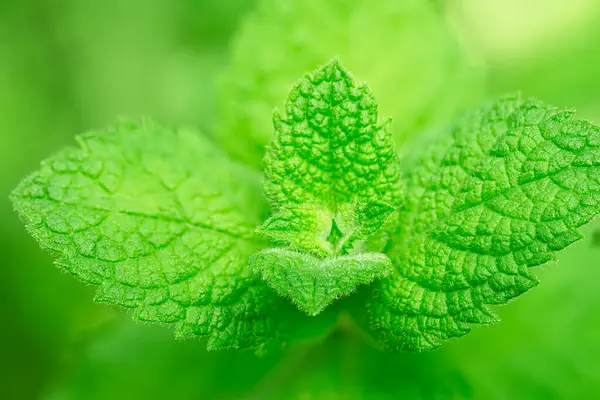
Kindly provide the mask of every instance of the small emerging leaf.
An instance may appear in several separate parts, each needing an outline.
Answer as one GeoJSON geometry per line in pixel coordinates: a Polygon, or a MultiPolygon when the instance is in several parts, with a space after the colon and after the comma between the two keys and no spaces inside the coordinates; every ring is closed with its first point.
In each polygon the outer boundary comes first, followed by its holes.
{"type": "Polygon", "coordinates": [[[303,311],[310,315],[317,315],[328,305],[337,298],[347,295],[353,291],[358,285],[370,283],[375,279],[386,276],[391,272],[392,266],[390,260],[384,255],[377,253],[368,253],[324,259],[286,249],[266,249],[256,253],[250,258],[250,267],[281,295],[287,297],[303,311]]]}
{"type": "Polygon", "coordinates": [[[311,203],[306,204],[292,205],[280,207],[278,211],[257,228],[257,233],[271,239],[275,245],[281,245],[309,252],[319,256],[325,257],[332,252],[331,244],[328,240],[328,236],[332,229],[332,222],[333,216],[331,212],[316,205],[311,203]]]}
{"type": "Polygon", "coordinates": [[[358,203],[342,213],[337,214],[337,218],[329,211],[311,203],[295,205],[287,205],[280,207],[278,211],[257,228],[257,233],[271,239],[275,245],[288,247],[310,253],[321,258],[347,254],[361,250],[356,248],[357,242],[365,240],[380,229],[394,210],[394,208],[385,203],[374,201],[368,201],[358,203]]]}
{"type": "Polygon", "coordinates": [[[344,252],[348,252],[351,248],[356,247],[357,243],[365,240],[377,233],[395,210],[395,208],[386,203],[375,201],[367,201],[365,202],[359,202],[352,211],[350,221],[342,220],[344,230],[350,232],[343,245],[344,252]]]}

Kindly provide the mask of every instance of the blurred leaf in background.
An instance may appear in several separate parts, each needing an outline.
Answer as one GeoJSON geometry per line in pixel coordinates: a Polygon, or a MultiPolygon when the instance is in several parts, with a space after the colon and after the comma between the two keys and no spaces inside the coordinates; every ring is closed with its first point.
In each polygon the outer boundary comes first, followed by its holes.
{"type": "Polygon", "coordinates": [[[215,132],[223,145],[234,157],[254,166],[260,166],[264,145],[270,140],[272,133],[272,116],[274,105],[281,109],[290,87],[304,74],[336,56],[361,81],[367,81],[377,100],[382,118],[393,118],[392,131],[398,144],[410,135],[435,123],[444,123],[457,111],[479,99],[482,91],[481,72],[477,65],[459,45],[442,16],[428,0],[386,0],[374,2],[369,0],[332,0],[324,2],[319,0],[261,0],[256,10],[244,21],[232,45],[231,62],[223,76],[215,132]]]}
{"type": "Polygon", "coordinates": [[[342,330],[335,333],[321,343],[298,347],[286,353],[258,357],[251,352],[241,351],[215,353],[204,350],[203,343],[194,342],[180,343],[174,342],[168,333],[161,329],[138,326],[116,320],[88,342],[81,344],[74,367],[64,379],[58,381],[45,399],[54,400],[85,398],[91,400],[113,398],[166,398],[187,399],[196,398],[241,399],[321,399],[325,400],[375,398],[379,399],[418,398],[424,395],[428,398],[443,398],[447,394],[467,398],[471,390],[458,370],[455,362],[446,358],[447,354],[405,354],[401,357],[388,355],[370,347],[362,338],[342,330]]]}
{"type": "Polygon", "coordinates": [[[493,0],[459,0],[455,2],[447,2],[447,12],[467,46],[482,56],[487,67],[488,95],[493,97],[511,92],[521,91],[527,96],[534,96],[556,106],[576,108],[579,115],[599,121],[600,117],[600,48],[600,3],[596,0],[574,0],[567,2],[556,0],[509,0],[500,2],[493,0]]]}
{"type": "Polygon", "coordinates": [[[218,135],[232,153],[257,166],[261,145],[271,136],[270,114],[299,75],[336,54],[362,79],[369,81],[381,106],[382,116],[395,116],[400,135],[413,134],[434,123],[446,123],[454,112],[481,98],[517,91],[557,105],[577,108],[580,114],[600,123],[600,3],[595,0],[506,0],[408,1],[396,6],[401,18],[377,26],[388,10],[370,2],[354,0],[361,14],[373,13],[367,23],[357,23],[351,8],[339,22],[329,18],[331,3],[315,2],[310,22],[293,18],[289,9],[309,7],[314,2],[262,0],[260,7],[247,0],[157,1],[0,1],[0,197],[1,239],[4,263],[0,271],[0,308],[4,323],[0,340],[2,358],[0,399],[190,398],[307,399],[394,399],[398,398],[463,399],[570,399],[593,398],[600,390],[599,248],[590,239],[599,222],[588,229],[586,238],[564,253],[557,264],[538,270],[542,284],[521,300],[499,309],[502,323],[478,330],[432,354],[379,353],[352,333],[336,333],[321,344],[301,346],[293,352],[260,357],[248,352],[206,353],[203,342],[176,342],[169,331],[133,323],[128,316],[92,301],[93,291],[60,272],[23,229],[7,200],[8,192],[44,158],[73,141],[73,135],[113,123],[120,116],[148,115],[166,124],[195,126],[218,135]],[[217,97],[216,76],[222,76],[222,91],[217,97]],[[228,43],[237,29],[230,54],[228,43]],[[356,28],[369,31],[364,38],[356,28]]]}

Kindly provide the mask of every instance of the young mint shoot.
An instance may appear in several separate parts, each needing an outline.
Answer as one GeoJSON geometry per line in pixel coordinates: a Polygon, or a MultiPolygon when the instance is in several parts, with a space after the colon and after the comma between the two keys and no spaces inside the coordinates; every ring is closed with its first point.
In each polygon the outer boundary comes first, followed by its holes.
{"type": "Polygon", "coordinates": [[[286,106],[286,118],[276,112],[274,116],[275,135],[265,154],[265,195],[273,205],[274,213],[257,231],[281,246],[259,252],[250,258],[250,268],[260,274],[264,280],[280,294],[288,297],[302,310],[314,316],[338,297],[349,294],[358,285],[388,274],[392,267],[388,258],[382,254],[364,252],[364,241],[381,227],[387,218],[401,202],[402,188],[399,177],[399,165],[387,121],[379,123],[375,99],[366,85],[356,85],[349,74],[338,61],[334,60],[304,78],[291,90],[286,106]]]}
{"type": "Polygon", "coordinates": [[[358,84],[336,59],[305,76],[291,90],[283,113],[274,112],[274,135],[265,152],[263,189],[260,175],[232,160],[205,136],[189,131],[174,131],[151,122],[129,123],[78,137],[78,148],[68,148],[43,162],[40,170],[25,179],[10,195],[15,208],[34,238],[57,257],[57,265],[84,282],[98,286],[96,300],[131,309],[136,320],[173,325],[176,337],[207,337],[209,349],[256,348],[287,342],[301,325],[317,323],[317,315],[339,298],[360,290],[365,303],[348,310],[385,348],[420,351],[435,349],[448,339],[465,335],[473,325],[498,321],[490,306],[505,303],[538,284],[530,268],[553,260],[556,253],[582,237],[578,230],[600,212],[600,128],[559,109],[517,96],[508,96],[465,115],[446,133],[396,149],[386,120],[380,121],[376,102],[366,84],[358,84]]]}

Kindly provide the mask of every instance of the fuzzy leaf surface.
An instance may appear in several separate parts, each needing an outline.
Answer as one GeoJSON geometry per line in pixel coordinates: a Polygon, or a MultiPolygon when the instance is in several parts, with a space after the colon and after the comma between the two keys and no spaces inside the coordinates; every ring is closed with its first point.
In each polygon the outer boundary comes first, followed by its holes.
{"type": "Polygon", "coordinates": [[[274,117],[275,137],[268,147],[264,159],[265,175],[264,190],[274,209],[274,214],[257,229],[258,233],[270,239],[274,245],[285,247],[266,250],[253,257],[251,265],[278,293],[289,298],[302,310],[314,316],[334,300],[349,293],[357,286],[389,273],[389,259],[384,255],[363,254],[365,239],[376,232],[401,202],[402,193],[397,156],[387,121],[379,123],[376,100],[365,84],[356,85],[349,72],[335,59],[302,78],[291,90],[283,116],[277,110],[274,117]]]}
{"type": "Polygon", "coordinates": [[[539,282],[529,268],[555,260],[555,253],[581,238],[578,228],[588,222],[600,212],[600,128],[586,121],[574,119],[573,112],[560,110],[533,100],[524,101],[514,96],[502,99],[467,116],[453,128],[450,139],[436,145],[434,151],[422,157],[407,169],[407,201],[398,214],[397,230],[390,232],[384,250],[394,264],[394,271],[389,278],[375,282],[367,313],[368,322],[388,348],[414,350],[432,350],[448,339],[466,334],[471,324],[488,324],[498,319],[488,305],[502,304],[534,287],[539,282]]]}
{"type": "Polygon", "coordinates": [[[266,212],[258,177],[230,161],[204,137],[188,131],[174,132],[151,122],[122,124],[116,128],[78,137],[80,148],[70,148],[43,162],[41,169],[24,180],[12,194],[13,203],[31,233],[41,246],[57,255],[57,265],[85,282],[98,286],[97,301],[132,309],[135,318],[143,321],[174,325],[176,337],[207,336],[209,348],[255,347],[275,339],[286,315],[297,314],[246,266],[249,256],[264,245],[254,237],[253,230],[266,212]]]}
{"type": "Polygon", "coordinates": [[[374,97],[366,84],[356,85],[352,75],[335,59],[302,78],[290,91],[283,116],[277,111],[274,116],[275,137],[268,147],[264,160],[265,176],[265,194],[274,205],[314,203],[321,205],[334,214],[352,206],[358,201],[377,199],[396,206],[400,200],[399,166],[395,152],[395,147],[389,129],[389,121],[378,122],[378,107],[374,97]]]}
{"type": "Polygon", "coordinates": [[[349,294],[355,290],[358,285],[370,283],[375,279],[390,274],[392,267],[391,261],[384,255],[377,253],[364,253],[355,255],[321,259],[307,254],[278,248],[262,250],[254,254],[250,260],[250,267],[261,275],[263,279],[281,295],[287,297],[303,311],[312,316],[319,314],[325,307],[338,298],[349,294]]]}
{"type": "Polygon", "coordinates": [[[264,190],[274,209],[274,215],[258,230],[265,236],[316,254],[335,256],[351,248],[355,239],[363,239],[377,230],[402,199],[402,187],[400,183],[400,170],[388,122],[379,123],[377,104],[366,84],[356,85],[350,73],[335,59],[302,78],[291,90],[283,115],[276,111],[274,117],[275,135],[266,152],[264,162],[265,175],[264,190]],[[333,245],[328,239],[336,228],[340,228],[341,242],[333,245]]]}
{"type": "Polygon", "coordinates": [[[294,205],[287,205],[280,207],[276,213],[271,216],[261,225],[257,229],[257,233],[269,239],[276,246],[284,246],[303,251],[312,253],[318,256],[325,257],[332,253],[332,247],[328,240],[328,235],[331,231],[332,225],[333,214],[326,209],[312,203],[294,205]]]}

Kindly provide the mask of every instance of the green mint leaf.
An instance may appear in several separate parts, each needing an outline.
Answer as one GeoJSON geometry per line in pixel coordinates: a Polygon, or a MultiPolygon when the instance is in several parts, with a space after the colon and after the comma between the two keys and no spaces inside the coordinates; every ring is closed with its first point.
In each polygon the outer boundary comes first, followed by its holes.
{"type": "Polygon", "coordinates": [[[333,213],[342,212],[351,207],[357,202],[374,199],[397,205],[401,198],[399,167],[392,138],[389,129],[389,121],[379,123],[377,105],[374,97],[366,84],[356,85],[349,72],[335,59],[303,78],[292,88],[285,106],[285,117],[276,111],[274,116],[275,136],[267,149],[264,160],[265,180],[264,189],[267,197],[275,206],[291,204],[316,203],[333,213]]]}
{"type": "Polygon", "coordinates": [[[287,297],[300,309],[310,315],[316,315],[337,298],[350,294],[358,285],[370,283],[375,279],[389,274],[393,268],[390,261],[385,255],[377,253],[368,253],[322,259],[303,253],[296,252],[285,249],[273,248],[254,253],[250,260],[250,267],[254,270],[282,296],[287,297]]]}
{"type": "Polygon", "coordinates": [[[274,214],[257,229],[258,233],[270,239],[274,245],[286,248],[266,250],[254,256],[249,264],[279,293],[288,297],[303,311],[315,315],[334,300],[349,293],[359,284],[366,283],[389,272],[389,260],[382,254],[363,254],[365,240],[377,231],[401,202],[402,192],[399,173],[399,165],[389,129],[389,121],[379,124],[377,104],[366,84],[356,85],[350,75],[336,59],[304,77],[292,88],[285,109],[285,117],[276,111],[274,117],[275,135],[267,150],[264,161],[265,173],[264,191],[275,210],[274,214]]]}
{"type": "Polygon", "coordinates": [[[283,206],[260,226],[257,229],[257,233],[270,239],[277,246],[287,246],[299,250],[310,252],[321,257],[325,257],[333,252],[332,246],[328,239],[332,228],[332,224],[333,214],[327,210],[311,203],[283,206]]]}
{"type": "Polygon", "coordinates": [[[351,243],[355,240],[364,240],[379,231],[391,214],[395,211],[395,207],[383,202],[375,201],[365,201],[357,204],[354,210],[352,222],[354,229],[351,228],[347,230],[352,231],[349,242],[347,243],[351,243]]]}
{"type": "Polygon", "coordinates": [[[533,100],[524,101],[517,97],[508,97],[469,115],[455,127],[450,140],[438,146],[434,153],[420,160],[406,173],[408,200],[398,213],[397,230],[390,233],[385,251],[396,268],[389,278],[376,282],[368,307],[367,320],[388,347],[413,350],[434,349],[447,339],[467,334],[470,324],[487,324],[499,319],[488,306],[502,304],[534,287],[539,282],[529,268],[554,260],[554,254],[582,237],[577,228],[588,222],[600,212],[600,128],[582,120],[574,119],[572,111],[562,111],[533,100]]]}
{"type": "Polygon", "coordinates": [[[226,159],[205,137],[184,131],[176,133],[150,122],[139,124],[129,123],[101,132],[84,135],[78,138],[81,148],[70,148],[43,162],[41,169],[23,181],[12,194],[14,206],[39,244],[57,256],[57,265],[85,282],[100,286],[95,300],[133,309],[135,318],[143,321],[174,324],[176,337],[207,336],[209,348],[244,347],[259,346],[278,337],[280,325],[294,311],[247,267],[248,256],[264,246],[254,238],[254,228],[266,212],[258,177],[226,159]]]}
{"type": "Polygon", "coordinates": [[[455,30],[450,27],[432,2],[424,0],[328,0],[258,0],[255,11],[249,15],[242,25],[233,42],[230,62],[221,79],[216,134],[227,151],[235,157],[259,169],[264,152],[264,147],[272,138],[271,115],[274,106],[281,107],[290,87],[307,71],[311,71],[336,56],[357,76],[367,81],[378,98],[382,114],[393,118],[393,134],[398,145],[424,127],[448,122],[458,109],[477,102],[483,88],[482,75],[456,39],[455,30]]]}

